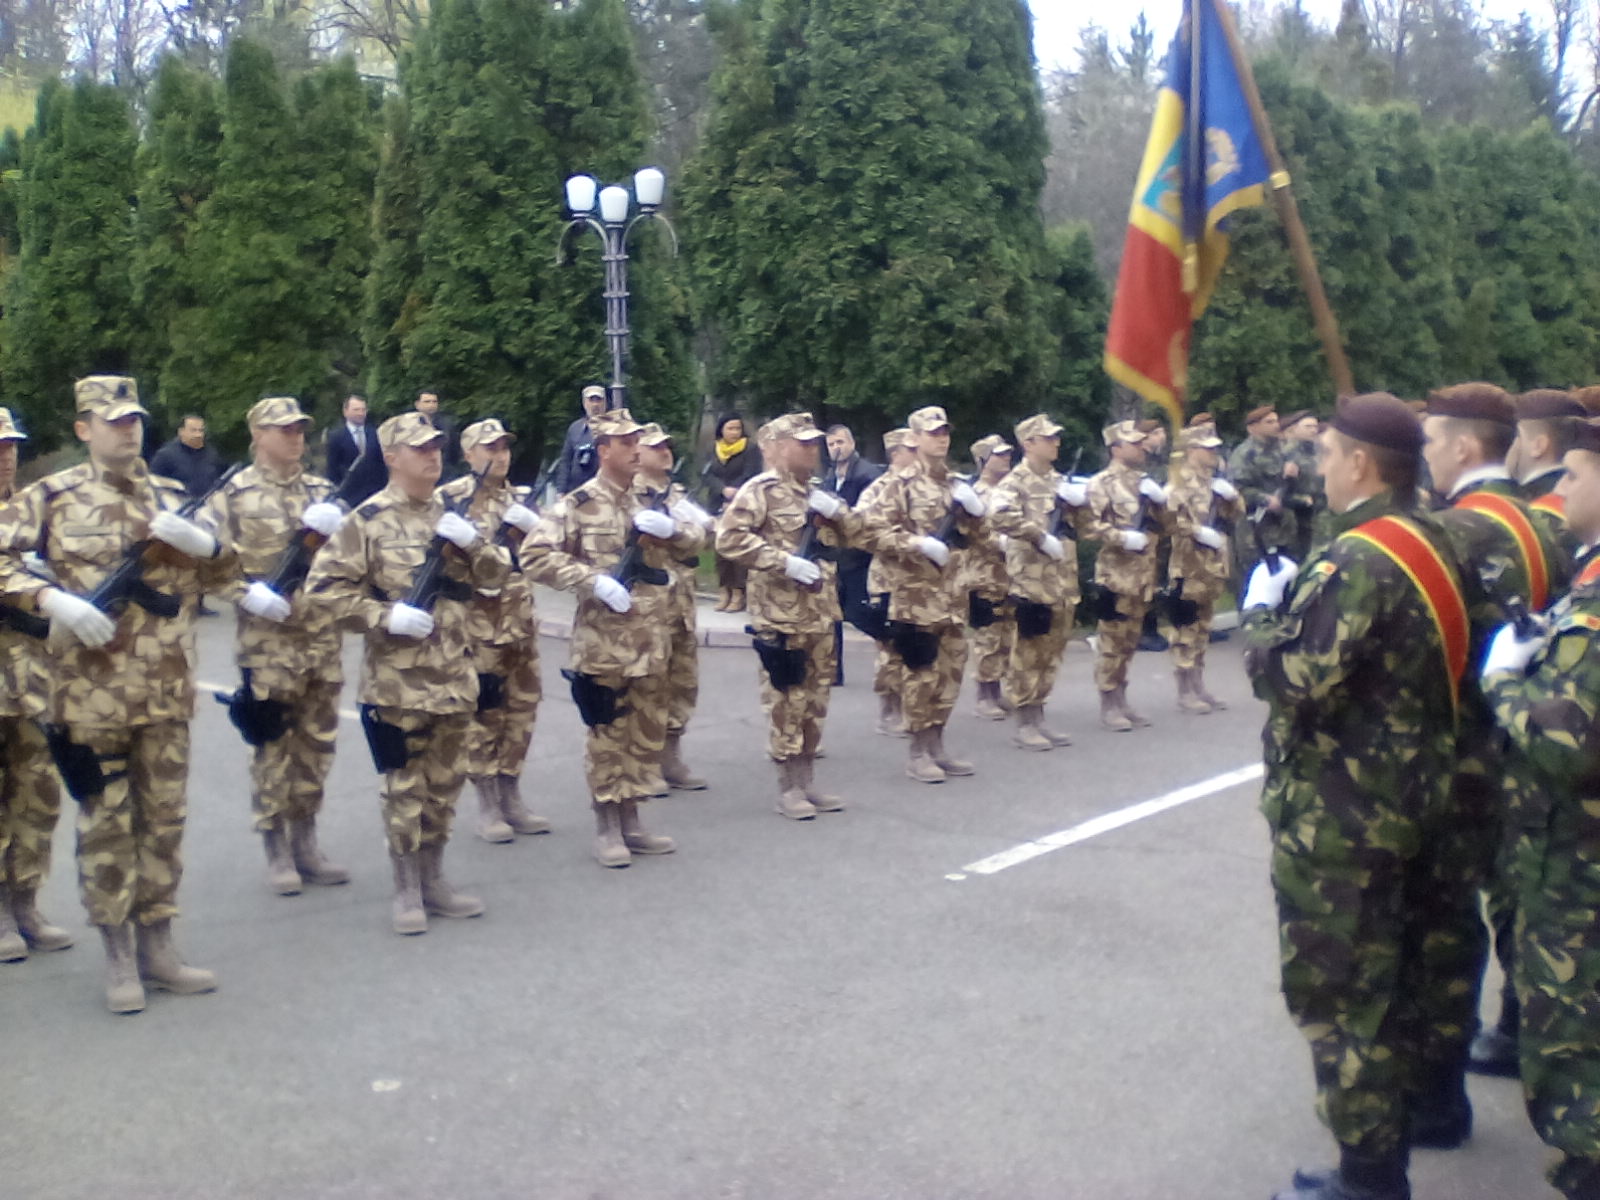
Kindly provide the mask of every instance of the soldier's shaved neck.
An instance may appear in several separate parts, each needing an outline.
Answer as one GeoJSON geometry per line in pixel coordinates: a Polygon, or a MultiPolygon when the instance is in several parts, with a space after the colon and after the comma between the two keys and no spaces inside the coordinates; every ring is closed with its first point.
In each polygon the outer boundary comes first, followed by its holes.
{"type": "Polygon", "coordinates": [[[8,498],[11,494],[14,486],[18,457],[17,443],[12,439],[0,443],[0,498],[8,498]]]}

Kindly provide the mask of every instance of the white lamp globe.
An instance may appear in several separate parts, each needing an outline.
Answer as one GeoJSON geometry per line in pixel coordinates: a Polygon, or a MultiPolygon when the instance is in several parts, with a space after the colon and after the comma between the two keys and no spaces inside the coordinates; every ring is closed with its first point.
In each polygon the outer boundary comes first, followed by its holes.
{"type": "Polygon", "coordinates": [[[663,200],[665,180],[663,172],[656,168],[648,167],[637,171],[634,177],[635,197],[642,207],[650,208],[659,206],[663,200]]]}
{"type": "Polygon", "coordinates": [[[569,177],[565,184],[565,191],[568,209],[575,214],[586,214],[594,209],[597,187],[597,181],[591,176],[580,174],[569,177]]]}
{"type": "Polygon", "coordinates": [[[628,190],[615,184],[602,189],[599,194],[599,204],[603,220],[612,223],[619,223],[626,220],[630,203],[628,190]]]}

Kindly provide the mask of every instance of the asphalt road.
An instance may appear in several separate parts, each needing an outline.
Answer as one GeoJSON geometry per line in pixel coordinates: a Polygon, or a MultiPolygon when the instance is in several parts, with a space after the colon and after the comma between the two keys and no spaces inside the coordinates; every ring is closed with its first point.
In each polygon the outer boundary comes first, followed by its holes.
{"type": "MultiPolygon", "coordinates": [[[[1045,755],[1012,750],[1005,726],[973,719],[967,690],[947,742],[979,763],[977,777],[929,788],[901,775],[905,745],[875,736],[867,651],[851,647],[849,685],[835,692],[818,778],[848,798],[849,811],[797,825],[776,816],[750,652],[702,650],[702,703],[685,749],[713,787],[650,805],[650,826],[679,839],[679,853],[607,872],[591,861],[579,722],[559,680],[565,643],[544,642],[546,687],[526,788],[555,833],[496,847],[471,837],[470,793],[446,862],[456,883],[487,900],[488,915],[403,939],[388,931],[389,876],[370,762],[355,722],[344,722],[324,823],[324,846],[355,871],[351,885],[283,899],[269,894],[248,817],[244,750],[219,707],[204,699],[195,727],[180,945],[223,981],[211,997],[153,996],[147,1013],[118,1019],[102,1010],[98,939],[0,971],[0,1200],[408,1198],[987,1200],[1265,1200],[1298,1163],[1330,1160],[1330,1143],[1314,1117],[1308,1055],[1280,1002],[1264,828],[1248,781],[988,875],[962,869],[993,854],[1258,761],[1260,709],[1248,696],[1234,643],[1214,647],[1213,688],[1235,702],[1226,714],[1179,716],[1164,655],[1140,654],[1131,696],[1157,720],[1154,729],[1119,736],[1096,728],[1087,652],[1070,651],[1052,715],[1078,743],[1045,755]]],[[[1517,1200],[1550,1195],[1515,1083],[1473,1080],[1477,1135],[1462,1151],[1418,1154],[1412,1176],[1417,1200],[1517,1200]]],[[[201,623],[201,679],[232,688],[227,617],[201,623]]],[[[63,827],[46,910],[78,926],[69,830],[63,827]]]]}

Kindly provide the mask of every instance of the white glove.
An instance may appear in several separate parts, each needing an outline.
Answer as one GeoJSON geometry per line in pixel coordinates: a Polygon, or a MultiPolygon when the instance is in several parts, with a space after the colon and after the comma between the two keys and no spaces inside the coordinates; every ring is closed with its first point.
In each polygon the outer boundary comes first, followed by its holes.
{"type": "Polygon", "coordinates": [[[1480,675],[1485,679],[1498,672],[1509,672],[1522,673],[1543,644],[1544,639],[1537,637],[1525,640],[1519,639],[1515,626],[1509,623],[1502,626],[1492,639],[1484,657],[1480,675]]]}
{"type": "Polygon", "coordinates": [[[1281,605],[1288,588],[1298,572],[1298,565],[1286,557],[1280,557],[1279,568],[1273,572],[1265,560],[1258,563],[1253,570],[1247,587],[1243,603],[1244,610],[1262,606],[1276,608],[1281,605]]]}
{"type": "Polygon", "coordinates": [[[1149,544],[1149,537],[1139,530],[1118,530],[1117,535],[1117,540],[1123,550],[1135,553],[1139,553],[1145,550],[1149,544]]]}
{"type": "Polygon", "coordinates": [[[917,540],[916,549],[926,557],[942,568],[947,564],[949,557],[949,548],[942,542],[931,536],[925,536],[917,540]]]}
{"type": "Polygon", "coordinates": [[[302,512],[301,524],[304,528],[311,530],[326,538],[332,537],[342,522],[344,514],[338,505],[325,501],[311,504],[302,512]]]}
{"type": "Polygon", "coordinates": [[[957,482],[952,486],[951,495],[953,502],[960,504],[971,517],[982,517],[986,511],[986,506],[984,502],[970,485],[964,482],[957,482]]]}
{"type": "Polygon", "coordinates": [[[479,538],[477,529],[469,520],[455,513],[447,512],[440,517],[435,529],[435,535],[443,538],[464,551],[469,550],[479,538]]]}
{"type": "Polygon", "coordinates": [[[1139,493],[1158,505],[1164,505],[1167,501],[1167,490],[1147,476],[1142,479],[1139,485],[1139,493]]]}
{"type": "Polygon", "coordinates": [[[716,520],[703,508],[687,498],[681,498],[670,506],[669,510],[674,519],[681,524],[688,525],[698,524],[708,529],[713,528],[716,520]]]}
{"type": "Polygon", "coordinates": [[[526,533],[531,530],[536,523],[537,517],[531,509],[520,503],[514,503],[505,510],[502,519],[503,523],[509,524],[526,533]]]}
{"type": "Polygon", "coordinates": [[[1225,479],[1218,477],[1213,479],[1211,486],[1213,493],[1224,500],[1231,501],[1237,498],[1239,494],[1237,488],[1225,479]]]}
{"type": "Polygon", "coordinates": [[[809,586],[817,582],[821,575],[820,568],[813,562],[792,554],[786,554],[785,559],[784,570],[787,577],[804,586],[809,586]]]}
{"type": "Polygon", "coordinates": [[[52,627],[64,627],[84,646],[95,648],[105,645],[115,634],[115,621],[89,602],[71,593],[56,588],[45,592],[39,602],[40,611],[51,620],[52,627]]]}
{"type": "Polygon", "coordinates": [[[150,536],[167,544],[192,558],[209,559],[216,553],[218,546],[216,539],[209,533],[192,522],[172,512],[163,510],[155,515],[150,524],[150,536]]]}
{"type": "Polygon", "coordinates": [[[671,516],[653,509],[641,509],[633,516],[633,526],[642,533],[660,540],[669,540],[675,532],[675,524],[671,516]]]}
{"type": "Polygon", "coordinates": [[[276,623],[281,623],[287,619],[291,612],[291,603],[263,582],[257,581],[251,583],[245,594],[240,599],[239,606],[251,615],[276,623]]]}
{"type": "Polygon", "coordinates": [[[423,610],[401,602],[396,602],[391,608],[386,623],[387,631],[394,636],[416,639],[424,639],[431,635],[435,625],[432,615],[423,610]]]}
{"type": "Polygon", "coordinates": [[[1194,529],[1193,536],[1195,541],[1201,545],[1214,550],[1220,550],[1224,544],[1224,537],[1214,528],[1207,525],[1194,529]]]}
{"type": "Polygon", "coordinates": [[[1054,561],[1061,561],[1064,556],[1064,547],[1060,538],[1052,534],[1046,533],[1043,537],[1038,546],[1039,551],[1054,561]]]}
{"type": "Polygon", "coordinates": [[[1088,489],[1087,484],[1064,478],[1056,489],[1056,494],[1059,499],[1071,507],[1080,507],[1088,503],[1088,489]]]}
{"type": "Polygon", "coordinates": [[[608,575],[595,575],[594,580],[594,598],[613,612],[626,613],[633,605],[633,597],[627,594],[629,590],[608,575]]]}
{"type": "Polygon", "coordinates": [[[837,497],[814,487],[810,492],[807,499],[807,509],[817,513],[825,519],[831,520],[845,507],[844,502],[837,497]]]}

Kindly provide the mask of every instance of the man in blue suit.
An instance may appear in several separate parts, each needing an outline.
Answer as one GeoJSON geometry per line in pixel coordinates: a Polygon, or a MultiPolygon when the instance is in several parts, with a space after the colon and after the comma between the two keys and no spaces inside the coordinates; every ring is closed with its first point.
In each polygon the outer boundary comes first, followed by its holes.
{"type": "Polygon", "coordinates": [[[362,482],[355,493],[359,502],[383,489],[388,481],[388,472],[375,430],[367,423],[367,403],[361,395],[351,394],[344,403],[342,422],[330,429],[327,438],[327,476],[337,490],[353,468],[362,482]]]}

